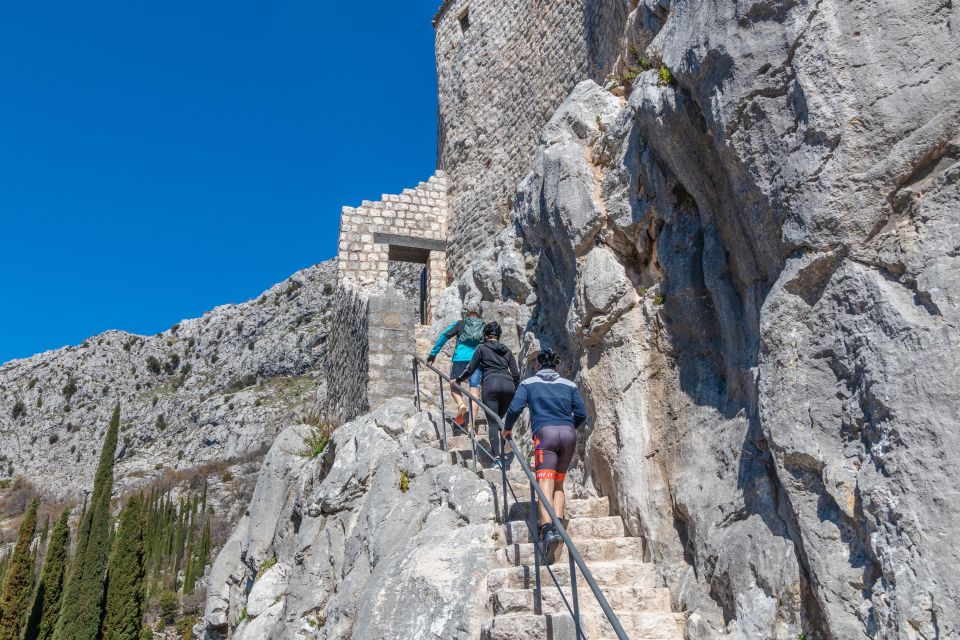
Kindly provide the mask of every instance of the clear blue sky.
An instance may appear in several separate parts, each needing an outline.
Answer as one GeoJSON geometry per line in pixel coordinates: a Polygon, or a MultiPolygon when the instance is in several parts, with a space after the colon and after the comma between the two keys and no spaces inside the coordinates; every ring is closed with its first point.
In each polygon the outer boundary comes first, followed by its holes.
{"type": "Polygon", "coordinates": [[[79,1],[0,2],[0,353],[0,362],[69,344],[112,327],[150,334],[223,303],[245,301],[297,270],[334,256],[340,207],[398,191],[430,176],[436,163],[436,87],[431,19],[440,0],[354,2],[215,0],[209,2],[79,1]]]}

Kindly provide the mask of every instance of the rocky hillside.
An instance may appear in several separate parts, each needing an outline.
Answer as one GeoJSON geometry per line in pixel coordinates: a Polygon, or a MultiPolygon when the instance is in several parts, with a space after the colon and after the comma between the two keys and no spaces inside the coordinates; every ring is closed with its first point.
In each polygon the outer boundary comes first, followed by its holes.
{"type": "Polygon", "coordinates": [[[314,638],[328,640],[378,640],[384,638],[477,638],[486,607],[486,574],[493,564],[493,541],[498,537],[493,494],[487,483],[465,468],[449,464],[450,458],[438,448],[438,425],[433,415],[417,412],[410,399],[395,399],[336,430],[322,455],[311,459],[299,455],[309,430],[299,425],[281,433],[264,461],[248,511],[225,544],[210,572],[204,624],[207,639],[314,638]]]}
{"type": "Polygon", "coordinates": [[[81,344],[6,363],[0,369],[0,480],[23,476],[48,497],[78,499],[89,486],[112,405],[119,402],[123,411],[116,487],[121,491],[174,470],[188,469],[207,462],[262,456],[280,429],[300,420],[316,406],[325,389],[323,373],[335,261],[303,269],[249,302],[220,306],[197,319],[184,320],[158,335],[144,337],[114,330],[91,338],[81,344]]]}

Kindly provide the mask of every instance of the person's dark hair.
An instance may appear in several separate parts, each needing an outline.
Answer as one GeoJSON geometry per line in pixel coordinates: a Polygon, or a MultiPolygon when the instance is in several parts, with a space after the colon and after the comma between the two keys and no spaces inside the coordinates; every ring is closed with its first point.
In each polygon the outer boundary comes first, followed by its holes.
{"type": "Polygon", "coordinates": [[[485,324],[483,330],[483,334],[485,337],[490,336],[494,336],[499,339],[502,335],[502,329],[498,322],[494,321],[485,324]]]}
{"type": "Polygon", "coordinates": [[[555,369],[560,363],[560,356],[551,348],[547,347],[540,351],[537,357],[538,364],[543,368],[550,368],[555,369]]]}

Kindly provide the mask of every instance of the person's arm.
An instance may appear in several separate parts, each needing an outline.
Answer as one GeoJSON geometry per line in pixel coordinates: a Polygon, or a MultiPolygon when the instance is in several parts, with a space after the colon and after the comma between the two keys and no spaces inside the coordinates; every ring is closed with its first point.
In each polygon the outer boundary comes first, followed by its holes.
{"type": "Polygon", "coordinates": [[[449,339],[455,337],[459,331],[459,321],[450,325],[446,330],[441,333],[436,342],[427,359],[427,361],[432,363],[443,348],[449,339]]]}
{"type": "Polygon", "coordinates": [[[462,381],[469,379],[479,365],[481,357],[480,353],[481,347],[478,347],[475,351],[469,363],[463,373],[456,380],[458,384],[462,384],[462,381]]]}
{"type": "Polygon", "coordinates": [[[577,428],[581,427],[587,421],[587,415],[584,400],[578,387],[573,387],[573,412],[574,426],[577,428]]]}
{"type": "Polygon", "coordinates": [[[510,405],[506,414],[503,433],[504,437],[509,437],[513,426],[528,404],[528,397],[526,385],[521,384],[518,388],[513,400],[510,405]]]}
{"type": "Polygon", "coordinates": [[[515,385],[519,385],[520,381],[520,374],[516,360],[514,355],[511,350],[508,354],[509,355],[508,362],[509,369],[513,380],[515,385]]]}

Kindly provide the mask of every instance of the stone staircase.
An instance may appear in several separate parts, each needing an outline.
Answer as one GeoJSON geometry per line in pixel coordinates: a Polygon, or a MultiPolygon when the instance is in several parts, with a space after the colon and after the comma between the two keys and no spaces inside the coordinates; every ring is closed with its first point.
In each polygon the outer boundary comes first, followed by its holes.
{"type": "MultiPolygon", "coordinates": [[[[608,498],[568,499],[566,510],[569,523],[567,531],[631,640],[682,640],[684,615],[671,612],[670,590],[658,586],[653,564],[642,561],[643,553],[641,539],[627,535],[622,518],[611,514],[608,498]]],[[[491,571],[487,578],[492,616],[483,626],[482,640],[577,640],[575,625],[547,568],[541,565],[542,615],[534,612],[534,546],[530,540],[527,523],[530,489],[526,477],[516,463],[506,476],[514,492],[508,492],[509,511],[506,524],[497,532],[497,563],[502,566],[491,571]],[[514,502],[514,494],[521,502],[514,502]]],[[[578,569],[577,582],[581,615],[581,628],[589,640],[616,640],[616,635],[578,569]]],[[[567,550],[563,547],[551,569],[572,608],[571,583],[567,550]]],[[[469,436],[457,435],[449,440],[450,458],[453,464],[469,464],[472,456],[469,436]]],[[[502,476],[499,470],[490,469],[483,475],[491,484],[498,503],[498,510],[502,510],[502,476]]],[[[491,466],[481,452],[477,468],[491,466]]],[[[480,440],[486,447],[486,437],[480,440]]]]}

